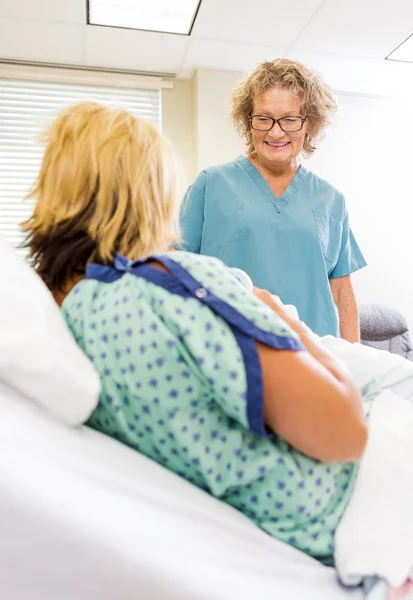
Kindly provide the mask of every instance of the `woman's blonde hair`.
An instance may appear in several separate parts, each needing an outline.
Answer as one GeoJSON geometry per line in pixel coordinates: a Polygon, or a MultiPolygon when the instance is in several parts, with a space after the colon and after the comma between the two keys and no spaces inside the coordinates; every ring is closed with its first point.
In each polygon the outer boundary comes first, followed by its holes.
{"type": "Polygon", "coordinates": [[[303,116],[308,116],[311,126],[304,142],[303,155],[309,157],[316,149],[316,145],[320,140],[327,126],[332,123],[332,118],[337,110],[337,104],[333,92],[323,81],[320,75],[300,63],[287,59],[278,59],[262,63],[240,83],[232,93],[231,102],[231,117],[236,129],[246,142],[248,154],[254,155],[250,123],[254,102],[258,98],[269,88],[283,88],[288,90],[302,101],[303,116]]]}
{"type": "Polygon", "coordinates": [[[33,265],[52,291],[61,289],[68,277],[84,269],[88,261],[110,263],[118,252],[131,259],[142,258],[165,250],[172,243],[180,240],[178,223],[180,199],[178,187],[177,166],[172,148],[164,136],[150,123],[134,116],[125,110],[112,108],[96,102],[84,102],[65,109],[53,123],[43,139],[47,144],[37,181],[27,196],[36,200],[33,215],[21,226],[27,235],[25,246],[29,249],[33,265]]]}

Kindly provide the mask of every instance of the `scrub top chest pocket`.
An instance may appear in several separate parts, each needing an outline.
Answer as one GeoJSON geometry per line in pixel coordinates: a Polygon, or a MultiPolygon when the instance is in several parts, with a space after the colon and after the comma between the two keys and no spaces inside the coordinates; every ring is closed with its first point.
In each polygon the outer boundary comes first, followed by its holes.
{"type": "Polygon", "coordinates": [[[328,266],[334,267],[338,260],[341,246],[342,230],[342,223],[330,216],[327,212],[319,210],[313,210],[313,214],[317,232],[317,235],[324,257],[329,264],[328,266]]]}

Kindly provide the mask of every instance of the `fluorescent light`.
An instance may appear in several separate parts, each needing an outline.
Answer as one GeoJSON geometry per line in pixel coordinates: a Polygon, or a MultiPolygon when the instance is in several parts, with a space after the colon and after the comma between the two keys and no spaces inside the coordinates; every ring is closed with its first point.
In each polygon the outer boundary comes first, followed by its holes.
{"type": "Polygon", "coordinates": [[[88,0],[88,22],[93,25],[108,26],[189,35],[200,4],[200,0],[88,0]]]}
{"type": "Polygon", "coordinates": [[[413,62],[413,35],[408,38],[390,54],[387,58],[390,60],[406,62],[413,62]]]}

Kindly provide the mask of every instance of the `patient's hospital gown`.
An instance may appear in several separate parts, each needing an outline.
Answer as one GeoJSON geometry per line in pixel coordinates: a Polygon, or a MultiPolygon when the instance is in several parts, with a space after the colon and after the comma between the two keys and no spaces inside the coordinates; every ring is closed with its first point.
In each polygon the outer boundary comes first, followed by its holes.
{"type": "Polygon", "coordinates": [[[171,252],[156,258],[169,272],[162,271],[147,261],[130,262],[118,254],[112,266],[88,265],[86,279],[78,284],[63,303],[63,314],[77,342],[94,363],[101,377],[102,389],[99,403],[89,421],[89,425],[121,441],[243,512],[268,533],[320,559],[327,559],[333,555],[334,534],[352,491],[357,471],[357,465],[320,463],[303,455],[264,427],[263,386],[255,339],[275,348],[298,351],[303,349],[296,336],[276,314],[244,287],[219,260],[182,252],[171,252]]]}

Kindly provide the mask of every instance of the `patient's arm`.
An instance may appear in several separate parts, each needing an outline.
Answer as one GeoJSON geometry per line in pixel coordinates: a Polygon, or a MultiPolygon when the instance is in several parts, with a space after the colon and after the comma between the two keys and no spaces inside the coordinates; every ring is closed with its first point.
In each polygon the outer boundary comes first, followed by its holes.
{"type": "Polygon", "coordinates": [[[265,419],[268,426],[298,450],[310,456],[324,461],[339,462],[356,461],[362,456],[367,440],[367,426],[362,408],[359,390],[344,366],[322,347],[317,337],[302,323],[288,315],[280,304],[275,301],[270,294],[262,290],[255,290],[255,294],[283,318],[298,335],[307,352],[295,352],[279,350],[257,343],[263,375],[265,419]]]}

